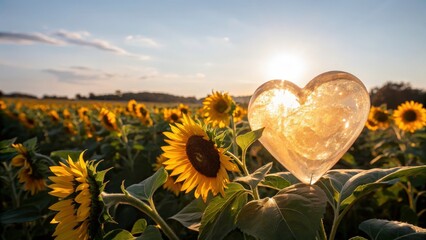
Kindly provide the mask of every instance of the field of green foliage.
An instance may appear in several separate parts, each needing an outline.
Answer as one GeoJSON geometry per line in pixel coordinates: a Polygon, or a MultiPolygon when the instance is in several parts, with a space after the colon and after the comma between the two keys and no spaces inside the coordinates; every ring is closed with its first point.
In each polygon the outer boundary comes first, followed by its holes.
{"type": "Polygon", "coordinates": [[[426,239],[426,108],[415,102],[407,102],[394,109],[388,109],[384,106],[371,108],[365,128],[352,146],[332,169],[313,185],[303,184],[274,159],[258,140],[262,134],[262,129],[252,131],[247,120],[247,106],[239,105],[226,93],[214,92],[200,105],[138,103],[134,101],[122,102],[7,99],[0,100],[0,167],[1,239],[272,239],[426,239]]]}

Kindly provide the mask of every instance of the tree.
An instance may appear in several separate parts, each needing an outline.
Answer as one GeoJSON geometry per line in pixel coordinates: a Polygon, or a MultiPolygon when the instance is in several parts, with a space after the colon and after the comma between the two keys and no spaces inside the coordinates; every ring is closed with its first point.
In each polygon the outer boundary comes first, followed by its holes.
{"type": "Polygon", "coordinates": [[[409,83],[402,83],[387,82],[381,87],[376,87],[371,90],[370,93],[371,104],[374,106],[379,106],[386,103],[388,109],[395,109],[402,103],[409,100],[412,100],[426,105],[426,92],[422,89],[413,89],[409,83]]]}

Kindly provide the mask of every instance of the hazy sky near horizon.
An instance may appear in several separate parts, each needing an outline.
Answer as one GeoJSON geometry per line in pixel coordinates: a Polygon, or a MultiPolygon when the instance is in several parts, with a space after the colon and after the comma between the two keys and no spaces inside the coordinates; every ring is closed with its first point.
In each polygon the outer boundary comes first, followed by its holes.
{"type": "Polygon", "coordinates": [[[318,74],[332,70],[338,70],[350,72],[362,80],[368,89],[383,85],[386,81],[409,82],[415,88],[426,88],[426,0],[340,1],[262,1],[258,0],[180,1],[176,0],[156,1],[112,1],[44,1],[0,0],[0,88],[4,93],[23,92],[39,96],[44,94],[74,97],[76,93],[87,95],[91,93],[136,92],[143,91],[160,92],[183,96],[204,97],[213,90],[226,91],[236,96],[252,94],[258,86],[270,79],[284,79],[292,81],[302,87],[318,74]]]}

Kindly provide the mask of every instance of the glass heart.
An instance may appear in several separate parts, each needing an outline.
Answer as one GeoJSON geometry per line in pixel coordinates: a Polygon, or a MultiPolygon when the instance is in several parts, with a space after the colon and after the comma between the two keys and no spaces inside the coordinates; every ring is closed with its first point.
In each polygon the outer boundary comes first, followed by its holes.
{"type": "Polygon", "coordinates": [[[272,80],[265,83],[258,88],[251,98],[248,108],[248,119],[252,130],[265,127],[260,141],[264,146],[282,165],[302,182],[308,184],[313,184],[341,158],[354,142],[361,132],[368,117],[370,102],[368,91],[360,80],[351,74],[338,71],[322,73],[309,82],[304,88],[300,88],[292,82],[279,80],[272,80]]]}

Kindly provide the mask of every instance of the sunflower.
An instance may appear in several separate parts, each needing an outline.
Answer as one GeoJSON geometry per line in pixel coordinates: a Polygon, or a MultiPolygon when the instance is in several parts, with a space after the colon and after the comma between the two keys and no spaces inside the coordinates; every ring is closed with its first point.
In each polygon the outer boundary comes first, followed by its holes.
{"type": "Polygon", "coordinates": [[[178,105],[178,109],[180,110],[182,115],[184,114],[189,115],[190,115],[190,111],[189,106],[181,103],[178,105]]]}
{"type": "Polygon", "coordinates": [[[69,110],[68,109],[64,109],[62,113],[63,113],[63,118],[68,120],[69,119],[71,118],[71,114],[69,110]]]}
{"type": "Polygon", "coordinates": [[[389,111],[384,108],[376,107],[372,106],[370,110],[367,122],[366,123],[366,127],[372,131],[374,131],[378,129],[386,129],[389,127],[390,123],[390,116],[389,111]]]}
{"type": "Polygon", "coordinates": [[[85,107],[80,107],[77,111],[78,114],[80,119],[83,121],[87,121],[89,117],[88,115],[89,109],[85,107]]]}
{"type": "Polygon", "coordinates": [[[233,113],[234,121],[237,122],[242,121],[247,114],[247,110],[244,108],[238,105],[237,104],[233,113]]]}
{"type": "Polygon", "coordinates": [[[422,104],[412,101],[406,101],[406,102],[398,106],[397,110],[394,111],[393,116],[395,123],[398,127],[404,131],[408,131],[412,133],[417,130],[423,128],[426,124],[426,110],[422,104]]]}
{"type": "Polygon", "coordinates": [[[77,130],[76,130],[74,125],[71,120],[67,120],[63,122],[63,125],[66,132],[71,135],[75,135],[77,134],[77,130]]]}
{"type": "Polygon", "coordinates": [[[111,131],[118,131],[118,128],[116,120],[116,115],[112,112],[105,108],[102,108],[100,112],[100,120],[102,124],[103,124],[105,128],[111,131]]]}
{"type": "Polygon", "coordinates": [[[206,122],[211,123],[213,127],[218,126],[222,128],[229,125],[230,120],[235,104],[233,100],[229,94],[225,93],[217,92],[213,92],[213,94],[205,98],[203,102],[203,115],[206,119],[206,122]]]}
{"type": "Polygon", "coordinates": [[[26,127],[29,128],[33,128],[35,127],[35,123],[34,119],[33,119],[29,117],[23,112],[21,112],[20,114],[19,112],[18,118],[21,123],[26,127]]]}
{"type": "Polygon", "coordinates": [[[127,106],[126,108],[127,112],[134,113],[136,112],[136,108],[137,104],[136,100],[132,99],[133,100],[129,100],[128,104],[127,102],[127,106]]]}
{"type": "Polygon", "coordinates": [[[99,220],[103,206],[99,196],[104,187],[103,180],[104,171],[100,172],[96,172],[96,165],[89,163],[88,165],[83,158],[84,152],[81,153],[77,162],[75,162],[69,157],[66,165],[60,161],[60,166],[51,166],[50,169],[55,176],[48,177],[53,183],[48,186],[53,190],[48,193],[60,199],[48,208],[58,212],[51,221],[52,224],[58,224],[53,235],[57,239],[93,239],[98,236],[101,228],[99,220]]]}
{"type": "MultiPolygon", "coordinates": [[[[170,191],[176,195],[177,196],[178,196],[181,190],[182,186],[182,184],[177,182],[170,176],[169,175],[166,181],[163,185],[163,188],[170,191]]],[[[154,171],[156,171],[165,165],[162,164],[168,159],[162,155],[161,155],[156,158],[156,162],[154,165],[153,163],[154,171]]]]}
{"type": "Polygon", "coordinates": [[[52,121],[56,123],[59,122],[60,118],[57,112],[58,111],[52,110],[48,112],[48,114],[52,121]]]}
{"type": "Polygon", "coordinates": [[[164,120],[170,123],[182,122],[181,121],[182,117],[182,113],[180,109],[174,108],[166,108],[168,109],[164,109],[163,114],[164,120]]]}
{"type": "Polygon", "coordinates": [[[46,187],[46,183],[44,178],[40,171],[32,160],[32,159],[26,147],[21,144],[12,144],[12,146],[19,154],[12,159],[11,165],[15,167],[20,167],[18,175],[19,182],[24,184],[24,188],[26,191],[30,191],[32,195],[44,190],[46,187]]]}
{"type": "Polygon", "coordinates": [[[374,121],[370,119],[367,119],[365,126],[370,130],[372,131],[376,131],[378,129],[378,125],[377,122],[374,121]]]}
{"type": "Polygon", "coordinates": [[[171,176],[178,176],[175,182],[183,182],[181,190],[187,193],[195,189],[194,195],[197,199],[200,195],[205,202],[210,191],[214,196],[220,193],[224,196],[224,189],[229,180],[227,171],[238,171],[238,168],[230,161],[230,157],[225,155],[225,149],[219,148],[209,137],[204,129],[185,114],[183,117],[182,124],[177,123],[175,126],[171,126],[172,132],[163,132],[168,139],[164,141],[170,145],[162,147],[164,157],[169,158],[163,164],[166,170],[172,170],[171,176]]]}
{"type": "Polygon", "coordinates": [[[143,119],[151,118],[150,117],[150,115],[148,110],[146,106],[144,105],[146,104],[139,103],[141,104],[137,104],[134,108],[134,112],[138,118],[143,119]]]}
{"type": "Polygon", "coordinates": [[[0,100],[0,110],[5,110],[7,108],[7,104],[2,100],[0,100]]]}

